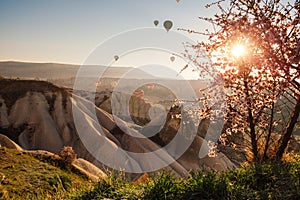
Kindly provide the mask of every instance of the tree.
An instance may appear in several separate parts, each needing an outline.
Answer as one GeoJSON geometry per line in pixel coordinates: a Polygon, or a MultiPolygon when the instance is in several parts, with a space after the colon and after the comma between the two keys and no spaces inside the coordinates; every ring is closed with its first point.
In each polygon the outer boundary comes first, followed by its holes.
{"type": "MultiPolygon", "coordinates": [[[[207,31],[203,33],[190,30],[186,31],[208,35],[208,42],[202,42],[196,45],[192,46],[193,50],[200,51],[204,48],[213,61],[213,67],[219,71],[226,87],[227,113],[223,137],[241,132],[247,142],[249,151],[252,156],[252,160],[256,162],[270,159],[281,160],[290,140],[300,113],[300,70],[299,66],[300,56],[300,30],[299,1],[294,4],[283,3],[278,0],[232,0],[227,8],[224,1],[219,1],[206,6],[218,6],[221,11],[212,18],[199,18],[213,24],[213,31],[207,31]]],[[[201,69],[207,68],[195,56],[192,61],[201,69]]]]}
{"type": "Polygon", "coordinates": [[[74,161],[76,160],[77,156],[73,150],[74,149],[70,146],[64,146],[59,153],[60,154],[58,154],[67,167],[69,167],[73,162],[74,161]]]}

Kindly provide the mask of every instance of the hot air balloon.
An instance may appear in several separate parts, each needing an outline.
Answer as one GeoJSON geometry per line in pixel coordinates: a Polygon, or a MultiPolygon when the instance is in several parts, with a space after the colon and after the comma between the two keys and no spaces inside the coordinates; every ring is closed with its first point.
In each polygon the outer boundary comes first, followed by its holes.
{"type": "Polygon", "coordinates": [[[171,56],[170,59],[173,63],[175,61],[175,57],[173,56],[171,56]]]}
{"type": "Polygon", "coordinates": [[[159,22],[160,21],[156,20],[153,22],[156,27],[159,23],[159,22]]]}
{"type": "Polygon", "coordinates": [[[148,84],[147,87],[147,89],[152,90],[154,88],[154,84],[148,84]]]}
{"type": "Polygon", "coordinates": [[[144,91],[140,89],[138,89],[132,94],[135,96],[139,98],[142,98],[144,95],[144,91]]]}
{"type": "Polygon", "coordinates": [[[101,81],[97,81],[96,84],[97,87],[101,86],[101,81]]]}
{"type": "Polygon", "coordinates": [[[164,27],[167,31],[167,32],[171,29],[173,25],[172,21],[168,20],[164,22],[164,27]]]}
{"type": "Polygon", "coordinates": [[[114,58],[116,62],[119,58],[119,56],[115,55],[114,58]]]}
{"type": "Polygon", "coordinates": [[[178,4],[180,1],[180,0],[176,0],[178,4]]]}

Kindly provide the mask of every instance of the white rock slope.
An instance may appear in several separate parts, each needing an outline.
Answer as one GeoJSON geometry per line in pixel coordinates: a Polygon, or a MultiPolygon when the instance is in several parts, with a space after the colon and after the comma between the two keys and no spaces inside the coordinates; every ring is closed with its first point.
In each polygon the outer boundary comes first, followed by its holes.
{"type": "MultiPolygon", "coordinates": [[[[93,163],[101,169],[106,168],[93,155],[97,155],[104,159],[109,159],[112,163],[114,158],[118,162],[127,163],[129,168],[139,169],[142,171],[152,164],[152,160],[140,160],[123,150],[140,153],[147,152],[151,152],[162,147],[147,138],[137,139],[132,137],[122,131],[115,123],[110,114],[96,107],[90,102],[80,97],[72,95],[63,89],[46,82],[34,81],[10,80],[0,80],[0,132],[8,136],[25,149],[31,150],[38,149],[45,150],[56,153],[60,151],[63,146],[72,146],[78,156],[93,163]],[[72,107],[80,119],[80,126],[75,128],[72,111],[72,107]],[[91,145],[98,145],[92,155],[88,148],[83,143],[91,145]],[[78,131],[86,131],[91,136],[83,138],[78,136],[78,131]],[[98,116],[96,120],[92,114],[94,110],[98,116]],[[115,157],[115,152],[121,152],[121,156],[115,157]],[[98,134],[102,129],[105,135],[98,134]],[[101,145],[105,143],[109,145],[101,145]]],[[[203,139],[197,136],[191,147],[185,152],[181,158],[174,162],[166,169],[171,171],[180,176],[184,176],[191,170],[202,168],[217,170],[226,170],[235,167],[225,155],[219,155],[213,159],[207,157],[200,159],[197,154],[192,152],[198,150],[203,143],[203,139]]],[[[166,154],[164,155],[157,155],[157,159],[164,163],[166,159],[171,159],[170,155],[166,154]]]]}

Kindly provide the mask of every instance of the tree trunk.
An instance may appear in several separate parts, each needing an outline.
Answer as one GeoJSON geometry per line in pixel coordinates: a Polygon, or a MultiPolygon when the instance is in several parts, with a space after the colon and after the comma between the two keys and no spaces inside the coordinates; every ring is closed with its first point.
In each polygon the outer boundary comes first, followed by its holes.
{"type": "Polygon", "coordinates": [[[246,79],[245,72],[244,75],[244,81],[245,91],[246,99],[248,110],[248,119],[250,127],[250,131],[251,145],[253,156],[253,161],[256,162],[258,161],[258,151],[256,135],[255,126],[254,120],[251,107],[251,101],[249,99],[250,97],[249,92],[248,83],[246,79]]]}
{"type": "Polygon", "coordinates": [[[300,112],[300,96],[298,96],[297,99],[297,101],[294,109],[284,133],[282,136],[281,143],[279,148],[276,154],[276,158],[277,160],[281,160],[286,148],[287,148],[288,144],[289,140],[290,141],[293,130],[297,122],[300,112]]]}
{"type": "Polygon", "coordinates": [[[252,114],[252,112],[250,108],[248,108],[249,121],[250,125],[250,132],[251,142],[252,152],[253,154],[254,162],[257,162],[258,160],[258,153],[257,142],[255,128],[254,120],[252,114]]]}
{"type": "Polygon", "coordinates": [[[273,126],[274,110],[275,104],[273,100],[272,104],[271,113],[270,123],[268,133],[266,140],[264,151],[263,157],[263,161],[267,160],[268,156],[267,158],[267,152],[269,148],[269,144],[272,132],[273,126]]]}

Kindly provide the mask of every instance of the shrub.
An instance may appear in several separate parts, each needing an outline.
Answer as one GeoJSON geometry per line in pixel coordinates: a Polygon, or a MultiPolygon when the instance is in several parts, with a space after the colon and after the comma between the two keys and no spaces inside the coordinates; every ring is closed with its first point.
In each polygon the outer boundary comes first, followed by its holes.
{"type": "Polygon", "coordinates": [[[188,179],[183,197],[183,199],[228,199],[227,184],[227,183],[223,176],[218,176],[218,174],[214,172],[210,172],[206,174],[201,171],[199,171],[191,174],[190,178],[188,179]]]}
{"type": "Polygon", "coordinates": [[[155,179],[151,181],[146,185],[143,199],[170,199],[174,200],[181,196],[183,191],[184,191],[184,186],[182,183],[182,179],[178,179],[174,178],[171,174],[163,172],[162,174],[161,174],[155,179]]]}
{"type": "Polygon", "coordinates": [[[77,158],[77,156],[73,150],[72,147],[68,146],[64,146],[61,151],[60,151],[58,155],[60,156],[63,162],[67,165],[71,165],[73,161],[77,158]]]}

